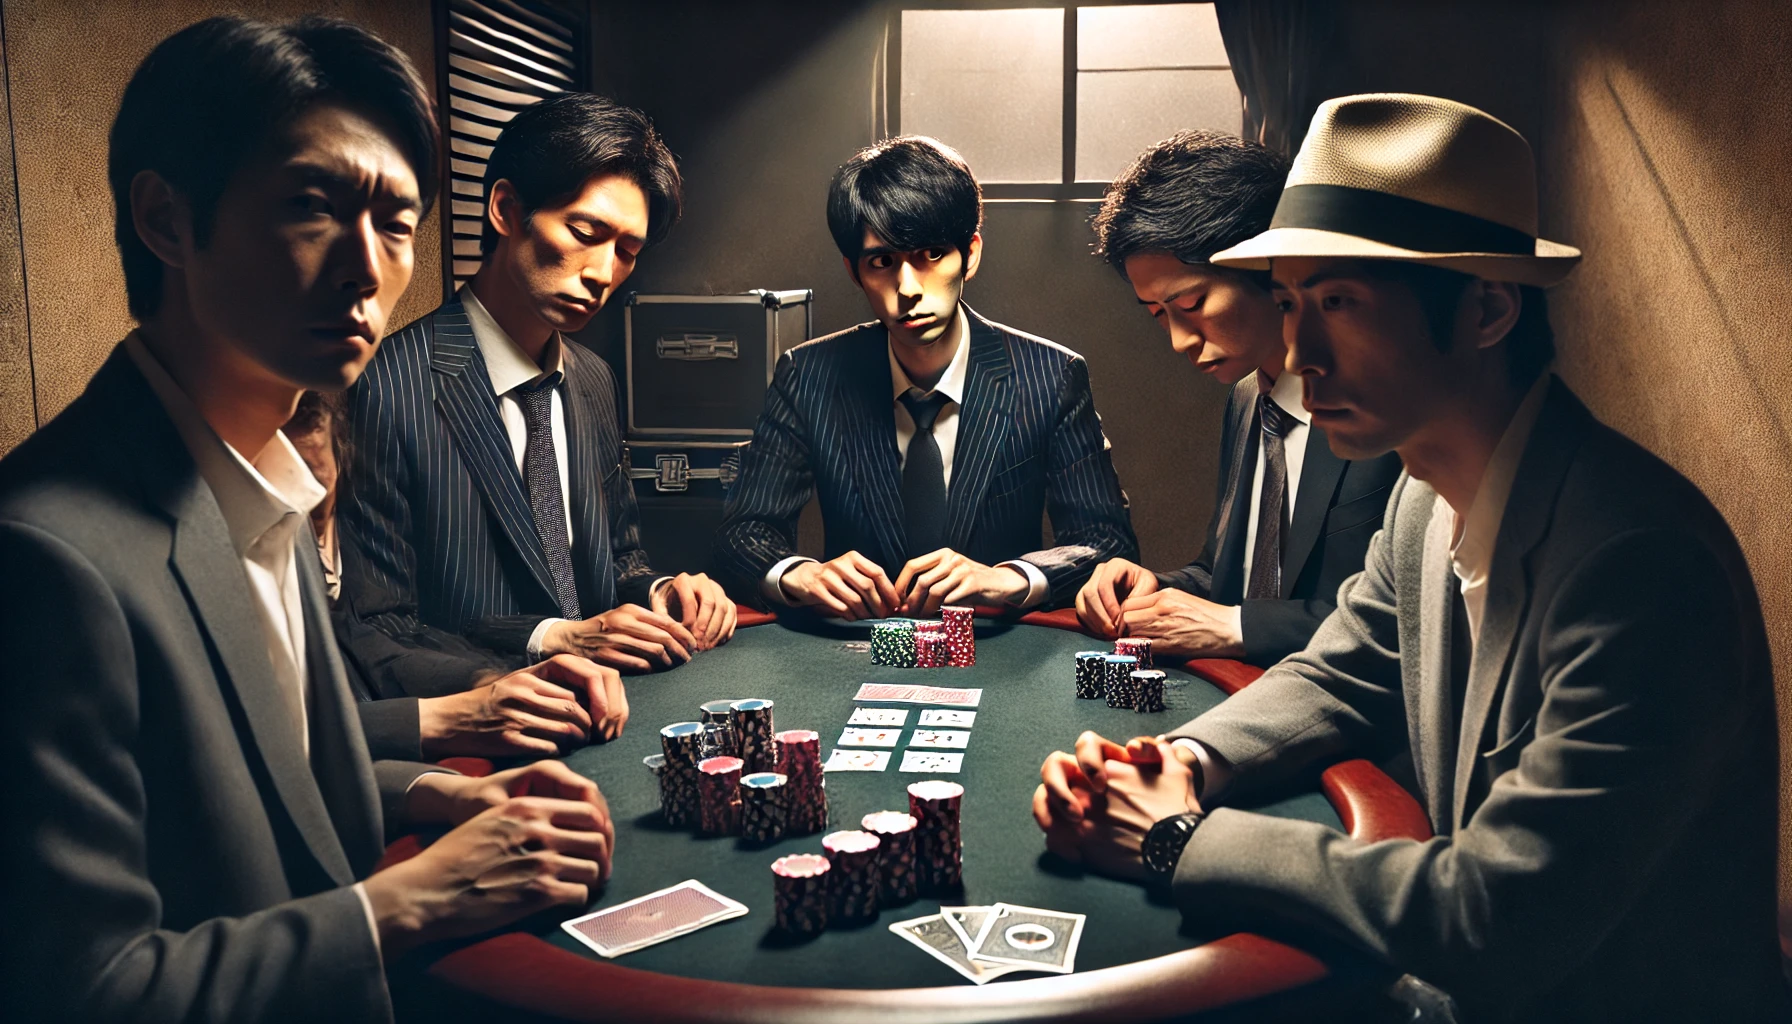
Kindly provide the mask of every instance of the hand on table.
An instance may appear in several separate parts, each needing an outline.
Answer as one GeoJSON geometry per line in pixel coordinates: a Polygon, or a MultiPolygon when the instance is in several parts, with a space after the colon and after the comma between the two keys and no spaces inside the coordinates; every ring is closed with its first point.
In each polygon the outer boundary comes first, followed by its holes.
{"type": "Polygon", "coordinates": [[[1100,873],[1133,881],[1145,878],[1140,852],[1145,835],[1158,820],[1188,811],[1202,810],[1195,794],[1195,771],[1171,745],[1152,737],[1137,737],[1123,747],[1093,732],[1084,732],[1077,742],[1075,755],[1055,751],[1042,766],[1042,783],[1035,792],[1033,809],[1036,822],[1046,834],[1047,849],[1071,861],[1084,863],[1100,873]]]}
{"type": "Polygon", "coordinates": [[[660,668],[670,668],[689,660],[697,642],[686,626],[664,614],[633,604],[624,604],[608,612],[579,621],[567,620],[557,622],[548,628],[542,644],[543,655],[565,653],[582,656],[600,664],[627,671],[648,672],[660,668]]]}
{"type": "Polygon", "coordinates": [[[944,605],[966,603],[990,605],[1017,604],[1027,593],[1029,584],[1026,576],[1013,568],[987,566],[949,548],[942,548],[913,559],[905,564],[894,584],[894,592],[901,597],[901,613],[911,616],[933,616],[944,605]]]}
{"type": "Polygon", "coordinates": [[[797,605],[822,608],[849,621],[890,616],[897,610],[900,600],[883,569],[855,550],[826,562],[801,562],[786,570],[779,583],[788,598],[797,605]]]}
{"type": "Polygon", "coordinates": [[[508,674],[462,693],[419,700],[420,728],[423,754],[432,759],[455,755],[510,757],[556,754],[593,740],[608,741],[620,735],[629,713],[626,695],[618,672],[580,657],[561,654],[537,665],[508,674]]]}
{"type": "Polygon", "coordinates": [[[706,651],[727,642],[734,633],[737,617],[737,606],[726,594],[721,585],[703,573],[694,574],[681,573],[654,591],[650,602],[654,612],[677,620],[693,638],[695,651],[706,651]]]}
{"type": "Polygon", "coordinates": [[[1122,635],[1153,639],[1153,653],[1184,657],[1239,658],[1245,654],[1236,606],[1222,605],[1179,590],[1161,590],[1146,595],[1130,597],[1122,603],[1122,635]]]}
{"type": "Polygon", "coordinates": [[[1077,594],[1076,608],[1080,623],[1098,638],[1112,640],[1124,635],[1122,606],[1130,598],[1143,597],[1159,592],[1159,584],[1155,574],[1129,560],[1118,558],[1101,563],[1077,594]]]}

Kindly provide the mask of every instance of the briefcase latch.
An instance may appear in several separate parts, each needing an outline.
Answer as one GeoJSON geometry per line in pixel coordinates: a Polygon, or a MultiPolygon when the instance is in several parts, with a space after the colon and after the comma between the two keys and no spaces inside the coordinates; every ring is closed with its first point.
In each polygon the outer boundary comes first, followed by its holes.
{"type": "Polygon", "coordinates": [[[739,359],[739,346],[737,336],[695,333],[685,333],[660,336],[656,341],[656,354],[659,359],[686,361],[707,361],[719,359],[739,359]]]}
{"type": "Polygon", "coordinates": [[[630,480],[653,480],[655,491],[662,493],[688,492],[692,480],[718,480],[726,490],[738,477],[740,464],[738,454],[732,452],[718,468],[691,468],[688,455],[681,453],[655,454],[655,469],[634,468],[625,455],[625,469],[630,480]]]}

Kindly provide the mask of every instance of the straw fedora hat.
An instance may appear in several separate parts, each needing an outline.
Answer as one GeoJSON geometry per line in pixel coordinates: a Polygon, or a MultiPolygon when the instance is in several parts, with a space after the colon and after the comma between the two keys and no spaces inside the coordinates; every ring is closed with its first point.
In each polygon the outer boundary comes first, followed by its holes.
{"type": "Polygon", "coordinates": [[[1269,229],[1211,257],[1215,265],[1262,270],[1276,257],[1327,257],[1388,259],[1436,265],[1486,279],[1547,287],[1561,281],[1580,259],[1580,250],[1537,237],[1537,191],[1532,151],[1523,137],[1508,125],[1476,108],[1437,97],[1391,93],[1346,96],[1321,103],[1294,161],[1269,229]]]}

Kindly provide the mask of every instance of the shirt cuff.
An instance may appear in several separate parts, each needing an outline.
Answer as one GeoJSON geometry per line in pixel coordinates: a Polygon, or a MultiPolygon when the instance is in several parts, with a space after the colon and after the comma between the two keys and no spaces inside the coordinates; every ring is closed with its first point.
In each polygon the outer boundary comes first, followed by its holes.
{"type": "Polygon", "coordinates": [[[1227,606],[1227,612],[1232,636],[1237,638],[1240,648],[1244,647],[1244,635],[1242,627],[1242,605],[1227,606]]]}
{"type": "Polygon", "coordinates": [[[529,659],[533,662],[538,662],[544,659],[542,650],[548,630],[554,625],[568,620],[560,618],[547,618],[540,621],[531,634],[526,646],[526,652],[529,659]]]}
{"type": "Polygon", "coordinates": [[[1173,745],[1188,749],[1194,754],[1201,769],[1202,779],[1200,790],[1196,795],[1204,808],[1209,808],[1217,802],[1231,780],[1232,771],[1230,765],[1222,758],[1195,740],[1184,737],[1175,740],[1173,745]]]}
{"type": "Polygon", "coordinates": [[[648,591],[648,595],[650,603],[658,593],[659,589],[664,585],[672,581],[674,577],[669,575],[659,577],[652,581],[648,591]]]}
{"type": "Polygon", "coordinates": [[[356,883],[352,888],[361,903],[373,942],[377,954],[383,955],[379,930],[376,917],[363,883],[356,883]]]}
{"type": "Polygon", "coordinates": [[[1024,596],[1018,602],[1011,602],[1012,606],[1021,609],[1030,609],[1044,602],[1050,594],[1050,585],[1042,571],[1036,566],[1024,560],[1011,560],[996,564],[998,568],[1005,567],[1017,571],[1027,580],[1028,588],[1024,596]]]}
{"type": "Polygon", "coordinates": [[[798,564],[815,561],[815,559],[799,555],[792,555],[778,561],[767,572],[761,583],[761,593],[766,599],[785,606],[792,606],[792,602],[786,597],[781,587],[782,576],[791,568],[798,564]]]}

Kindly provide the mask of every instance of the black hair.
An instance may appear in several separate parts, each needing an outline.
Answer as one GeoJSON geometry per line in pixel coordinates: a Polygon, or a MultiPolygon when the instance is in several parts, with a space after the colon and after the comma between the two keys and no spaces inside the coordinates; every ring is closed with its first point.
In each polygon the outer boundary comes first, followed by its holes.
{"type": "Polygon", "coordinates": [[[837,169],[830,183],[827,204],[828,227],[841,254],[856,268],[867,228],[898,251],[911,251],[937,246],[955,247],[968,259],[971,240],[982,227],[982,199],[980,187],[966,162],[956,151],[930,137],[901,135],[862,150],[837,169]]]}
{"type": "MultiPolygon", "coordinates": [[[[1188,264],[1205,264],[1217,253],[1268,229],[1289,170],[1289,160],[1266,146],[1217,131],[1190,129],[1149,147],[1111,184],[1091,222],[1096,235],[1094,253],[1125,278],[1125,260],[1140,253],[1166,253],[1188,264]]],[[[1270,285],[1268,272],[1232,271],[1265,289],[1270,285]]]]}
{"type": "Polygon", "coordinates": [[[431,96],[406,55],[371,32],[342,20],[310,16],[284,25],[224,15],[195,23],[161,41],[137,68],[125,90],[109,136],[108,177],[115,204],[115,237],[123,264],[129,310],[138,320],[155,314],[161,301],[162,263],[136,234],[130,207],[131,182],[140,171],[155,171],[191,204],[197,245],[206,244],[218,202],[234,176],[296,118],[320,102],[338,102],[374,119],[389,132],[415,173],[426,213],[438,188],[439,129],[431,96]]]}
{"type": "MultiPolygon", "coordinates": [[[[517,113],[498,138],[485,166],[484,193],[488,200],[497,181],[509,180],[527,218],[540,209],[569,203],[594,178],[615,175],[626,177],[641,189],[648,203],[649,222],[646,243],[652,245],[664,240],[681,216],[683,184],[676,159],[651,121],[643,112],[591,93],[569,91],[539,102],[517,113]]],[[[495,250],[499,236],[488,215],[482,229],[481,252],[487,256],[495,250]]]]}
{"type": "MultiPolygon", "coordinates": [[[[1403,284],[1414,294],[1420,305],[1434,344],[1442,351],[1447,350],[1453,337],[1457,310],[1463,293],[1476,278],[1472,275],[1437,266],[1394,260],[1361,260],[1365,273],[1372,278],[1403,284]]],[[[1520,285],[1520,314],[1504,340],[1510,384],[1517,388],[1528,387],[1552,362],[1556,353],[1552,327],[1549,322],[1545,292],[1537,286],[1520,285]]]]}

